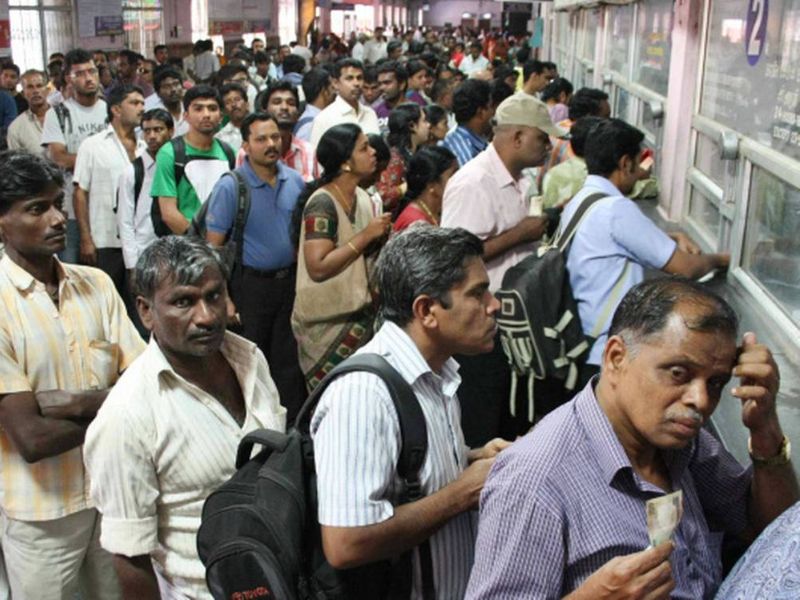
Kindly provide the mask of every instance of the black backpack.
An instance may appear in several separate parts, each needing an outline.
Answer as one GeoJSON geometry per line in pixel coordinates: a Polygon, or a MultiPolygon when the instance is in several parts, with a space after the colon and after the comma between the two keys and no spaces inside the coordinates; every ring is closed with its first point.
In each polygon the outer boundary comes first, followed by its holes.
{"type": "Polygon", "coordinates": [[[554,399],[556,405],[568,400],[576,385],[580,367],[584,364],[594,340],[583,333],[576,302],[573,296],[566,266],[566,259],[574,234],[591,208],[607,195],[598,193],[585,198],[569,222],[563,224],[552,243],[539,244],[534,253],[508,269],[504,275],[501,288],[495,293],[501,305],[497,318],[502,346],[511,367],[512,379],[510,406],[514,416],[517,385],[520,378],[526,377],[528,388],[528,422],[534,422],[534,380],[555,380],[556,385],[547,385],[548,394],[561,393],[562,397],[554,399]]]}
{"type": "MultiPolygon", "coordinates": [[[[186,165],[193,160],[207,160],[214,159],[210,157],[194,156],[187,156],[184,136],[180,136],[169,140],[173,147],[174,157],[174,178],[176,187],[184,176],[186,165]]],[[[170,235],[173,233],[163,220],[159,206],[158,197],[154,196],[151,211],[151,217],[155,234],[159,237],[170,235]]],[[[221,140],[215,138],[213,143],[219,143],[226,157],[231,170],[235,169],[236,156],[234,150],[226,143],[221,140]]]]}
{"type": "MultiPolygon", "coordinates": [[[[327,386],[339,375],[357,371],[366,371],[380,376],[389,390],[399,417],[402,443],[397,472],[406,485],[400,503],[415,501],[423,497],[419,476],[427,451],[427,428],[422,410],[413,391],[400,374],[378,354],[359,354],[344,361],[327,375],[305,402],[289,434],[263,429],[252,432],[244,437],[238,449],[235,475],[209,496],[204,505],[197,539],[198,553],[205,567],[208,588],[216,599],[247,598],[274,598],[278,600],[352,600],[409,599],[412,585],[412,550],[393,562],[383,561],[350,570],[336,570],[327,563],[322,549],[321,532],[317,517],[317,493],[313,443],[309,433],[311,414],[327,386]],[[252,449],[257,443],[264,449],[251,459],[252,449]]],[[[418,546],[425,600],[434,599],[432,565],[429,543],[418,546]]]]}

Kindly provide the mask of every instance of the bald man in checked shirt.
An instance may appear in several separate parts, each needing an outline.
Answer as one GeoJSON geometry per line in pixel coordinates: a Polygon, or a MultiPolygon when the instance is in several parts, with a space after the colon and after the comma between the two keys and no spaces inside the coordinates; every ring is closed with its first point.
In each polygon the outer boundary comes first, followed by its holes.
{"type": "Polygon", "coordinates": [[[798,486],[789,457],[789,444],[782,432],[775,407],[779,375],[770,351],[747,332],[740,348],[736,343],[737,317],[725,301],[693,281],[676,278],[661,278],[637,284],[623,299],[615,315],[603,355],[602,370],[575,399],[544,418],[533,431],[498,456],[482,493],[480,523],[473,568],[466,597],[470,600],[546,599],[712,598],[722,581],[721,544],[723,532],[749,541],[798,498],[798,486]],[[742,401],[742,421],[750,433],[751,467],[741,466],[703,426],[716,407],[731,375],[741,380],[730,392],[742,401]],[[679,489],[683,492],[683,515],[670,541],[649,549],[645,505],[648,500],[679,489]]]}

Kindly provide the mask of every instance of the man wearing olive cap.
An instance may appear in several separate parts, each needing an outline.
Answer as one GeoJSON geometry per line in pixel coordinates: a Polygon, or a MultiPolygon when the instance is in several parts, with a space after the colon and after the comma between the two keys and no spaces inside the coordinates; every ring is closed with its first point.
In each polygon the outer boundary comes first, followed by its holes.
{"type": "MultiPolygon", "coordinates": [[[[542,165],[551,147],[549,136],[561,138],[568,132],[552,124],[546,104],[529,95],[515,94],[502,102],[496,110],[493,142],[484,151],[464,166],[449,180],[444,194],[441,224],[445,227],[461,227],[477,235],[483,242],[485,260],[490,280],[490,291],[498,290],[506,270],[530,254],[535,241],[541,238],[547,227],[547,217],[530,217],[526,191],[529,182],[520,175],[523,169],[542,165]]],[[[509,395],[510,376],[508,366],[499,341],[491,353],[474,357],[458,357],[463,382],[459,392],[462,405],[462,424],[468,444],[483,444],[501,432],[501,410],[509,395]]]]}

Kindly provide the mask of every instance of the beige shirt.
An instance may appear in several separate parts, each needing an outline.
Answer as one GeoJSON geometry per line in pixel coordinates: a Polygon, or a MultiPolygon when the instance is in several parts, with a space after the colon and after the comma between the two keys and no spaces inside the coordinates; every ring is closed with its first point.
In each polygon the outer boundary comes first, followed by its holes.
{"type": "Polygon", "coordinates": [[[45,156],[46,149],[41,144],[41,140],[43,128],[42,124],[33,112],[26,110],[15,119],[9,127],[7,134],[7,141],[9,149],[16,150],[24,150],[34,154],[45,156]]]}
{"type": "Polygon", "coordinates": [[[245,399],[246,417],[241,428],[219,401],[183,378],[174,371],[153,338],[143,354],[122,376],[87,431],[84,449],[86,467],[92,478],[91,494],[102,514],[101,545],[110,552],[130,556],[151,554],[164,598],[212,598],[205,584],[205,569],[197,554],[196,535],[200,525],[202,508],[207,496],[234,474],[237,449],[244,434],[262,427],[284,432],[286,410],[282,407],[265,358],[253,343],[228,332],[220,350],[236,373],[245,399]]]}
{"type": "MultiPolygon", "coordinates": [[[[0,395],[23,392],[106,389],[116,381],[118,373],[126,368],[145,349],[145,344],[128,318],[124,305],[109,277],[99,269],[59,263],[59,306],[53,303],[43,284],[5,255],[0,261],[0,395]]],[[[5,433],[0,429],[0,506],[10,518],[29,521],[51,520],[72,514],[92,506],[88,490],[89,483],[84,471],[81,446],[31,464],[25,461],[5,433]]]]}

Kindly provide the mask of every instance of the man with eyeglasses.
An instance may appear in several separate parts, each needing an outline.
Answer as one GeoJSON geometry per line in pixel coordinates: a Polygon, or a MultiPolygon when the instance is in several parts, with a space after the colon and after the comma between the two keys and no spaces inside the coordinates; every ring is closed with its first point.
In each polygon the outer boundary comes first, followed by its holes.
{"type": "Polygon", "coordinates": [[[63,72],[66,82],[70,84],[72,89],[72,96],[57,106],[49,109],[45,116],[40,144],[46,147],[48,156],[65,171],[64,204],[68,215],[66,248],[59,256],[64,262],[77,263],[79,251],[79,231],[72,200],[73,190],[72,178],[77,152],[80,145],[86,138],[106,128],[107,110],[106,104],[99,93],[100,84],[98,71],[90,53],[83,49],[78,48],[70,51],[65,55],[63,72]]]}

